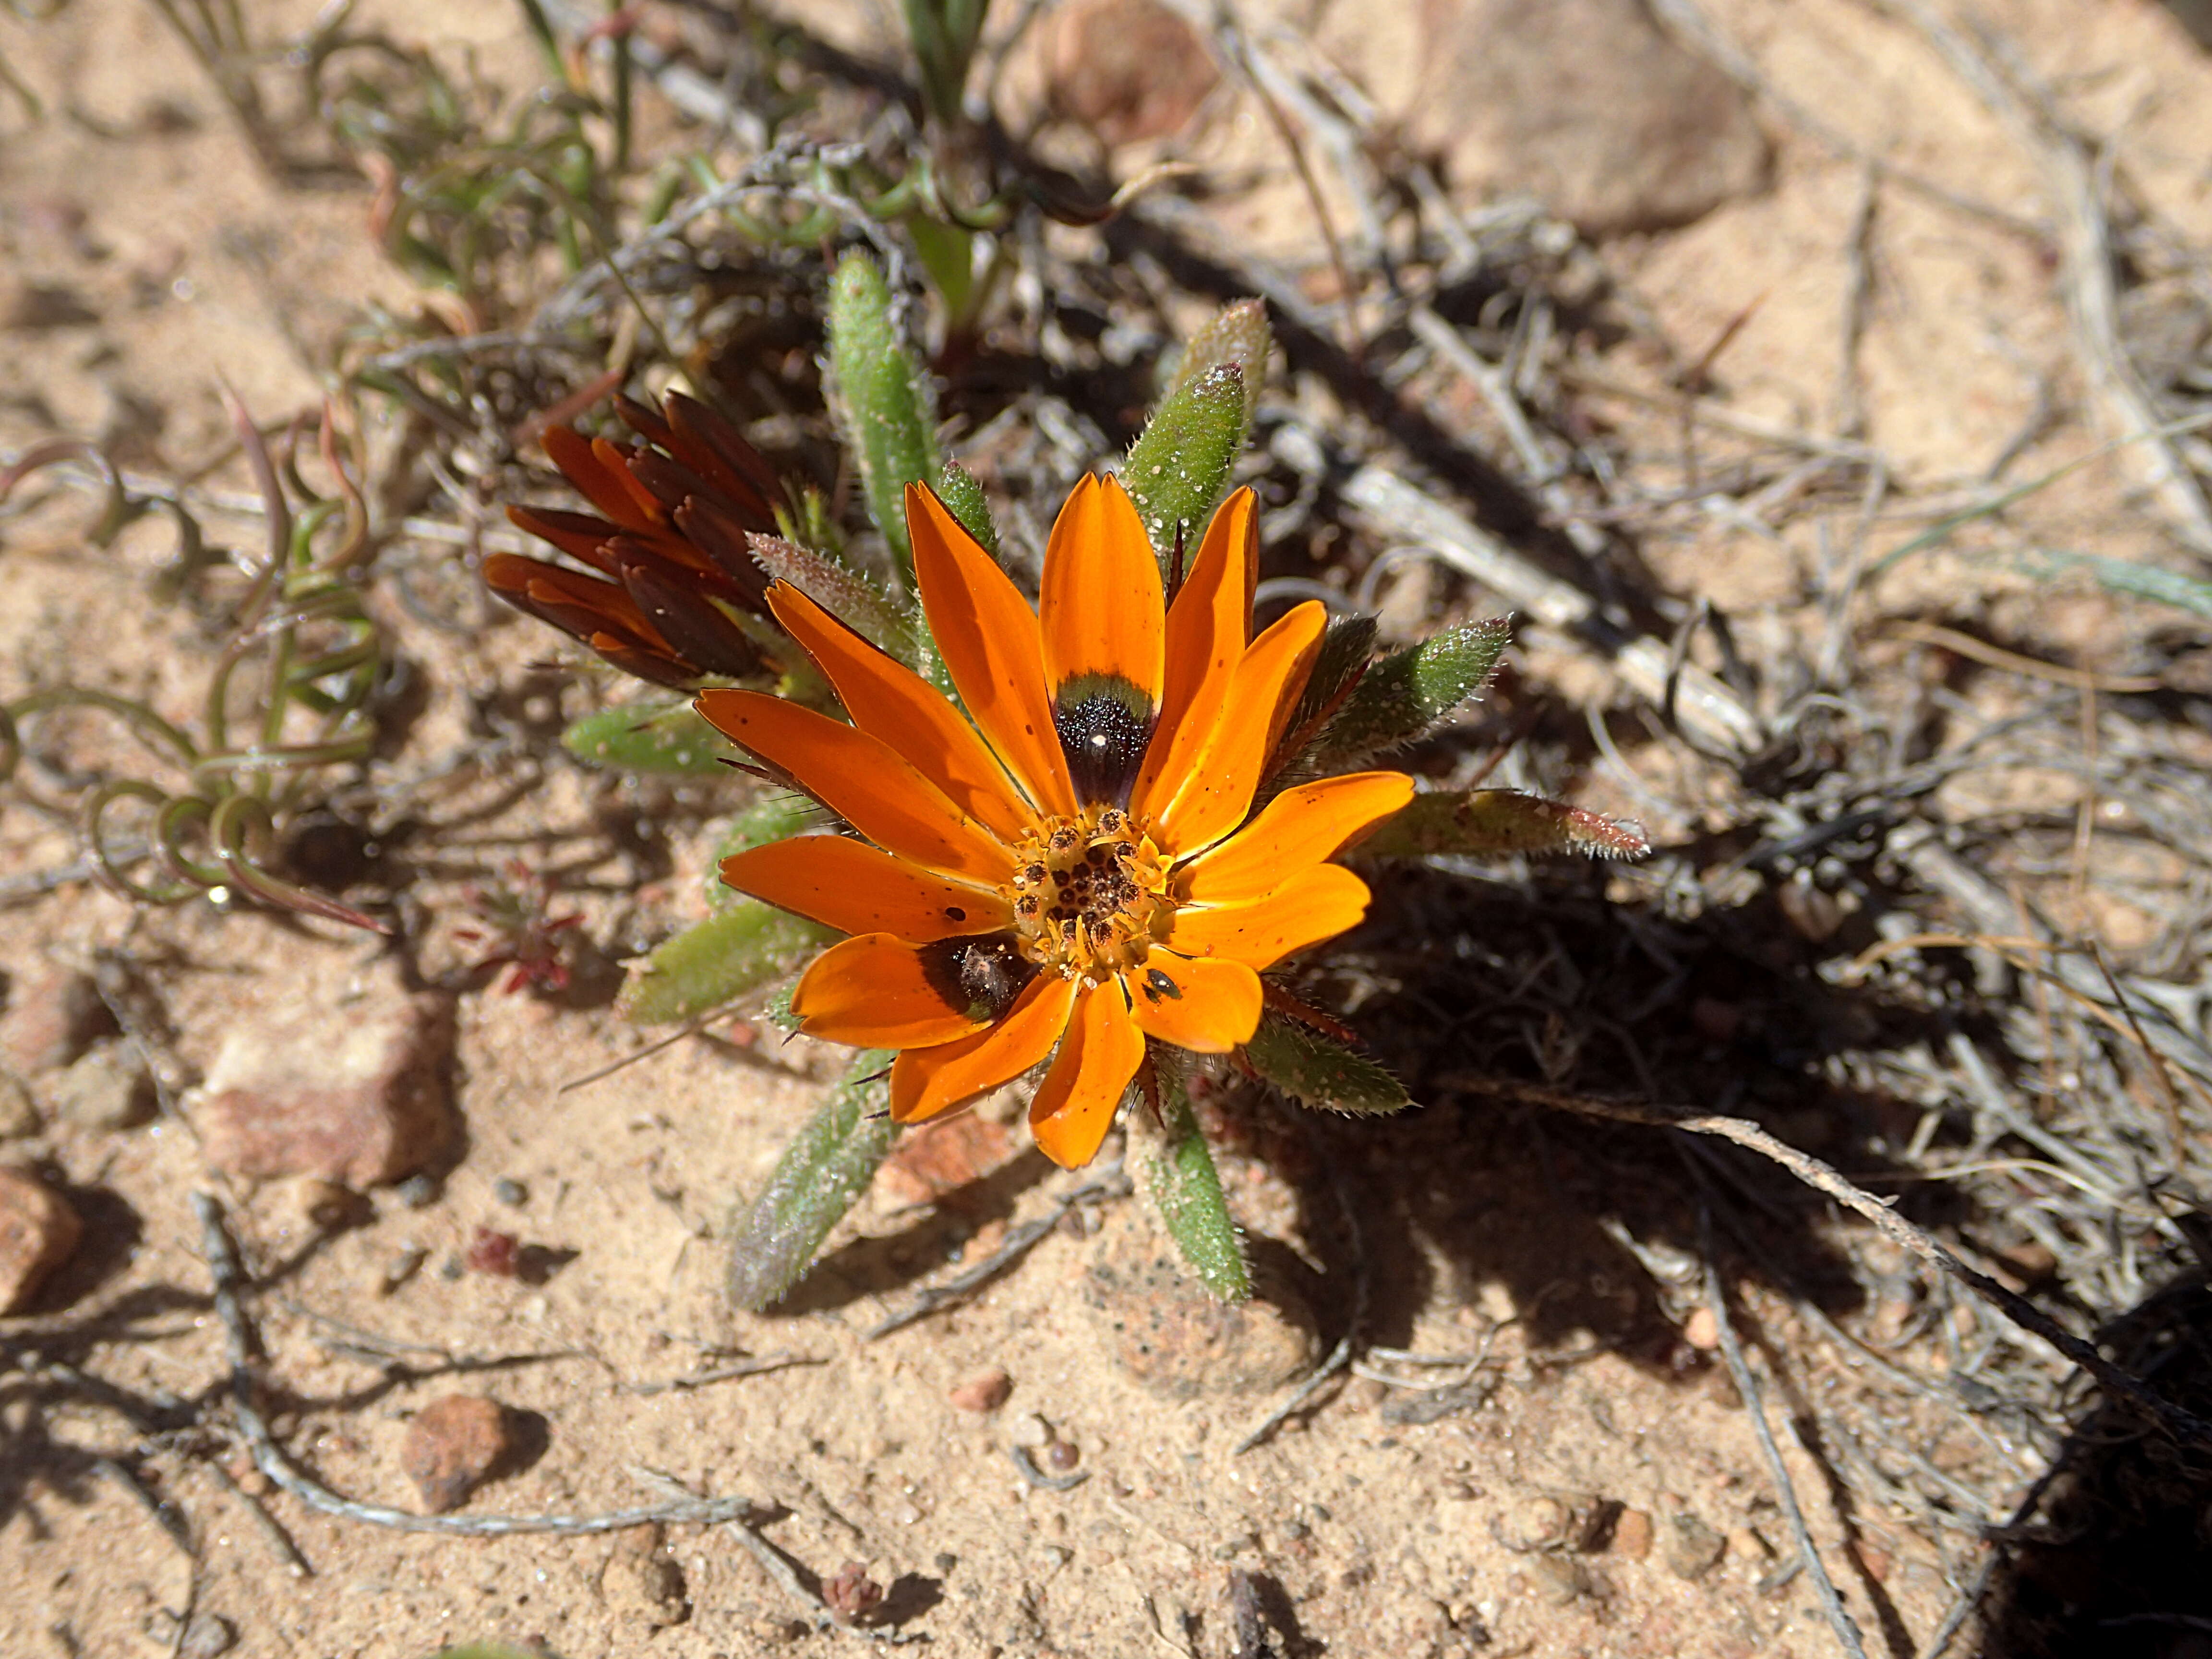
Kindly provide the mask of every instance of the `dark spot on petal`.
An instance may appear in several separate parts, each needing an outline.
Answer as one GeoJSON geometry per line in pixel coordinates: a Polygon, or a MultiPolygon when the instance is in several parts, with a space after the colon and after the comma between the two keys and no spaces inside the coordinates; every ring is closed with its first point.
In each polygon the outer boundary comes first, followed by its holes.
{"type": "Polygon", "coordinates": [[[950,906],[945,908],[945,914],[948,919],[956,921],[964,921],[967,918],[967,913],[963,908],[954,906],[950,906]]]}
{"type": "Polygon", "coordinates": [[[1153,729],[1155,711],[1148,694],[1118,676],[1082,675],[1062,684],[1054,702],[1054,721],[1079,801],[1125,805],[1133,787],[1153,729]]]}
{"type": "Polygon", "coordinates": [[[952,939],[919,947],[927,980],[948,1006],[978,1021],[995,1020],[1003,1014],[1034,976],[1036,968],[1021,955],[1017,940],[1010,934],[952,939]]]}

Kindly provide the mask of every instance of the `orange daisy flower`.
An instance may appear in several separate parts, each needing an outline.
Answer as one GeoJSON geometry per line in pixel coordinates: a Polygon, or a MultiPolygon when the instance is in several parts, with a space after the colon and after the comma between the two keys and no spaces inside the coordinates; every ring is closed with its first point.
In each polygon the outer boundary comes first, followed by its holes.
{"type": "Polygon", "coordinates": [[[761,653],[732,613],[762,613],[767,579],[747,548],[748,532],[774,532],[781,485],[771,466],[734,427],[695,400],[672,392],[662,412],[623,397],[615,398],[617,411],[646,442],[633,447],[556,425],[542,434],[546,454],[604,517],[555,508],[509,507],[510,520],[599,572],[597,575],[518,554],[494,553],[483,562],[483,580],[499,597],[575,637],[618,668],[655,684],[689,688],[707,678],[744,678],[762,672],[761,653]]]}
{"type": "Polygon", "coordinates": [[[1140,516],[1116,480],[1085,477],[1064,506],[1049,538],[1037,609],[927,489],[908,487],[906,512],[926,619],[967,713],[787,583],[766,594],[777,623],[813,657],[851,714],[851,726],[763,694],[712,689],[696,699],[702,715],[859,831],[799,836],[735,855],[720,866],[729,885],[852,935],[820,955],[800,980],[793,1006],[811,1036],[899,1051],[890,1073],[891,1116],[922,1120],[978,1097],[1054,1056],[1030,1109],[1037,1144],[1064,1167],[1092,1158],[1153,1041],[1201,1053],[1227,1053],[1252,1037],[1262,1010],[1260,970],[1362,920],[1369,890],[1329,858],[1413,797],[1411,780],[1394,771],[1331,777],[1283,792],[1254,816],[1253,799],[1316,659],[1324,610],[1309,602],[1249,639],[1257,550],[1253,494],[1241,489],[1219,508],[1171,607],[1140,516]]]}

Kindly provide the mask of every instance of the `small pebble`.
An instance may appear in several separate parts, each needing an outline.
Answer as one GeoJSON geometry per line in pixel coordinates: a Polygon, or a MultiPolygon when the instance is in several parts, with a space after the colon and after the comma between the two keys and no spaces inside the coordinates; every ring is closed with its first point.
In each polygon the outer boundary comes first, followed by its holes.
{"type": "Polygon", "coordinates": [[[396,1251],[384,1270],[379,1286],[380,1294],[389,1297],[414,1278],[426,1261],[428,1254],[427,1248],[418,1243],[410,1243],[401,1247],[396,1251]]]}
{"type": "Polygon", "coordinates": [[[1720,1346],[1717,1317],[1709,1307],[1700,1306],[1691,1312],[1684,1324],[1682,1333],[1684,1338],[1693,1348],[1710,1353],[1720,1346]]]}
{"type": "Polygon", "coordinates": [[[494,1182],[493,1192],[497,1201],[510,1207],[521,1207],[528,1203],[529,1193],[526,1184],[512,1178],[503,1177],[494,1182]]]}
{"type": "Polygon", "coordinates": [[[67,1066],[85,1053],[96,1039],[118,1029],[92,976],[73,969],[49,967],[21,976],[8,989],[4,1015],[0,1015],[0,1054],[13,1069],[28,1074],[67,1066]]]}
{"type": "Polygon", "coordinates": [[[1074,1469],[1080,1462],[1081,1455],[1079,1448],[1071,1443],[1056,1440],[1044,1449],[1043,1462],[1054,1473],[1065,1474],[1074,1469]]]}
{"type": "Polygon", "coordinates": [[[1662,1540],[1666,1565],[1677,1577],[1691,1581],[1698,1580],[1717,1565],[1728,1547],[1728,1540],[1694,1514],[1683,1512],[1674,1515],[1662,1540]]]}
{"type": "Polygon", "coordinates": [[[444,1397],[424,1407],[410,1424],[401,1453],[401,1463],[430,1513],[442,1513],[456,1507],[495,1472],[513,1447],[509,1415],[497,1401],[481,1396],[455,1395],[444,1397]]]}
{"type": "Polygon", "coordinates": [[[474,1230],[465,1254],[465,1263],[469,1270],[491,1277],[517,1278],[520,1267],[520,1241],[516,1236],[478,1224],[474,1230]]]}
{"type": "Polygon", "coordinates": [[[40,1127],[40,1119],[34,1097],[27,1082],[12,1072],[0,1067],[0,1139],[22,1138],[36,1133],[40,1127]]]}
{"type": "Polygon", "coordinates": [[[180,1659],[216,1659],[230,1650],[237,1642],[237,1629],[229,1620],[219,1615],[201,1612],[192,1616],[174,1650],[180,1659]]]}
{"type": "Polygon", "coordinates": [[[1538,1596],[1552,1606],[1563,1607],[1589,1594],[1595,1586],[1588,1570],[1579,1560],[1566,1555],[1539,1553],[1528,1559],[1538,1596]]]}
{"type": "Polygon", "coordinates": [[[1614,1553],[1632,1559],[1641,1560],[1647,1558],[1652,1547],[1655,1533],[1653,1518],[1648,1512],[1629,1508],[1622,1513],[1613,1530],[1611,1547],[1614,1553]]]}
{"type": "Polygon", "coordinates": [[[156,1101],[154,1081],[135,1042],[120,1036],[99,1039],[68,1066],[50,1085],[50,1099],[58,1115],[83,1128],[101,1132],[125,1130],[145,1122],[154,1115],[156,1101]]]}
{"type": "Polygon", "coordinates": [[[1048,1446],[1056,1438],[1053,1427],[1039,1413],[1027,1413],[1014,1419],[1010,1426],[1011,1437],[1014,1444],[1034,1451],[1048,1446]]]}
{"type": "Polygon", "coordinates": [[[67,1198],[49,1186],[33,1170],[0,1167],[0,1316],[16,1312],[30,1301],[46,1279],[75,1251],[82,1236],[83,1224],[67,1198]]]}
{"type": "Polygon", "coordinates": [[[970,1413],[985,1413],[997,1410],[1005,1404],[1011,1394],[1012,1380],[1005,1369],[994,1366],[975,1374],[950,1390],[948,1400],[956,1408],[970,1413]]]}
{"type": "Polygon", "coordinates": [[[401,1182],[393,1188],[400,1201],[410,1209],[422,1209],[435,1202],[440,1195],[440,1184],[434,1178],[426,1174],[417,1174],[401,1182]]]}

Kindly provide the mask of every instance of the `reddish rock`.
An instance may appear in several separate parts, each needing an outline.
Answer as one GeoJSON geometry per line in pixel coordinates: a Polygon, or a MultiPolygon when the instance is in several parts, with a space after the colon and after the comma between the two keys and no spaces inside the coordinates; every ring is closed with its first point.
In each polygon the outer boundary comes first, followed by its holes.
{"type": "Polygon", "coordinates": [[[481,1483],[496,1473],[514,1446],[509,1413],[496,1401],[482,1396],[450,1395],[422,1409],[410,1425],[401,1452],[402,1465],[430,1513],[442,1513],[460,1505],[481,1483]]]}
{"type": "Polygon", "coordinates": [[[1109,144],[1117,146],[1172,135],[1187,125],[1219,80],[1219,70],[1204,40],[1183,18],[1158,0],[1079,0],[1053,15],[1048,49],[1051,102],[1056,111],[1091,128],[1109,144]]]}
{"type": "Polygon", "coordinates": [[[1613,1553],[1631,1559],[1642,1560],[1649,1557],[1655,1538],[1655,1525],[1652,1515],[1641,1510],[1628,1509],[1622,1513],[1613,1530],[1611,1545],[1613,1553]]]}
{"type": "Polygon", "coordinates": [[[197,1115],[204,1152],[211,1164],[231,1174],[257,1180],[304,1174],[357,1188],[399,1180],[430,1164],[448,1144],[453,1127],[444,1073],[453,1039],[449,1006],[439,999],[420,995],[362,1007],[316,1011],[275,1025],[242,1028],[228,1036],[208,1074],[197,1115]]]}
{"type": "Polygon", "coordinates": [[[1006,1403],[1012,1392],[1012,1379],[1004,1369],[994,1366],[976,1374],[950,1390],[948,1399],[956,1408],[971,1413],[984,1413],[997,1410],[1006,1403]]]}
{"type": "Polygon", "coordinates": [[[469,1271],[494,1277],[515,1279],[520,1274],[522,1247],[519,1237],[478,1224],[474,1229],[463,1260],[469,1271]]]}
{"type": "Polygon", "coordinates": [[[1095,1328],[1124,1374],[1157,1393],[1182,1400],[1218,1391],[1263,1391],[1280,1387],[1310,1369],[1319,1347],[1316,1322],[1302,1295],[1290,1283],[1255,1281],[1254,1298],[1239,1304],[1219,1301],[1201,1285],[1165,1234],[1133,1206],[1122,1206],[1108,1224],[1081,1283],[1084,1299],[1092,1314],[1095,1328]]]}
{"type": "Polygon", "coordinates": [[[922,1204],[937,1200],[988,1173],[1010,1156],[1014,1143],[1004,1127],[970,1111],[902,1133],[878,1176],[886,1194],[901,1203],[922,1204]]]}
{"type": "Polygon", "coordinates": [[[1559,216],[1595,236],[1682,225],[1764,185],[1771,151],[1745,95],[1719,67],[1659,27],[1646,0],[1425,0],[1422,88],[1405,116],[1414,144],[1442,155],[1452,185],[1470,195],[1502,191],[1535,195],[1559,216]]]}
{"type": "Polygon", "coordinates": [[[66,1066],[85,1053],[95,1039],[118,1029],[90,975],[59,967],[46,966],[22,974],[10,986],[4,1014],[0,1014],[0,1055],[12,1069],[27,1075],[66,1066]]]}
{"type": "Polygon", "coordinates": [[[22,1168],[0,1168],[0,1316],[17,1312],[27,1303],[47,1276],[72,1254],[82,1236],[82,1224],[67,1200],[46,1184],[35,1172],[22,1168]]]}

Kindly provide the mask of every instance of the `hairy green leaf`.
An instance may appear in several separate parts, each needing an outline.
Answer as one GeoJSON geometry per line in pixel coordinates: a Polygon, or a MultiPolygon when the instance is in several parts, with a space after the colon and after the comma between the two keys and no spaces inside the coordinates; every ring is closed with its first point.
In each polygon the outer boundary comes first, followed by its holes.
{"type": "Polygon", "coordinates": [[[838,935],[821,925],[747,898],[673,936],[654,949],[626,980],[617,1002],[617,1013],[635,1024],[655,1024],[686,1019],[717,1008],[795,969],[803,960],[838,935]]]}
{"type": "MultiPolygon", "coordinates": [[[[1253,1290],[1239,1231],[1230,1215],[1218,1172],[1192,1109],[1182,1073],[1171,1060],[1157,1062],[1164,1131],[1140,1131],[1149,1142],[1141,1164],[1146,1186],[1170,1236],[1200,1280],[1217,1297],[1231,1303],[1249,1300],[1253,1290]]],[[[1141,1112],[1132,1115],[1142,1123],[1141,1112]]]]}
{"type": "Polygon", "coordinates": [[[887,1050],[860,1050],[842,1082],[788,1145],[762,1192],[736,1212],[730,1230],[726,1294],[739,1307],[757,1312],[779,1300],[805,1272],[830,1231],[862,1195],[892,1146],[897,1127],[889,1118],[890,1089],[884,1073],[896,1056],[887,1050]]]}
{"type": "Polygon", "coordinates": [[[1401,1083],[1382,1066],[1319,1031],[1269,1009],[1243,1052],[1247,1061],[1258,1074],[1301,1105],[1358,1115],[1382,1115],[1398,1112],[1412,1103],[1401,1083]]]}
{"type": "Polygon", "coordinates": [[[1243,369],[1231,362],[1217,366],[1164,398],[1129,452],[1121,478],[1164,563],[1168,562],[1180,533],[1190,555],[1227,489],[1231,470],[1246,437],[1248,406],[1243,369]]]}
{"type": "Polygon", "coordinates": [[[1411,857],[1440,855],[1487,857],[1580,852],[1607,859],[1636,859],[1649,854],[1650,844],[1641,825],[1514,790],[1474,790],[1419,794],[1406,808],[1379,825],[1353,849],[1361,857],[1411,857]]]}
{"type": "Polygon", "coordinates": [[[1339,770],[1418,738],[1487,684],[1510,637],[1510,624],[1505,619],[1491,619],[1463,624],[1371,664],[1321,735],[1311,755],[1315,764],[1339,770]]]}
{"type": "Polygon", "coordinates": [[[878,647],[911,666],[915,664],[917,621],[891,599],[877,582],[835,556],[787,539],[754,532],[746,538],[754,559],[774,578],[789,583],[878,647]]]}
{"type": "Polygon", "coordinates": [[[954,518],[995,561],[1000,557],[1000,542],[991,509],[981,486],[968,471],[957,462],[946,462],[937,485],[937,493],[954,518]]]}
{"type": "Polygon", "coordinates": [[[702,775],[726,775],[725,760],[739,757],[740,752],[685,703],[665,705],[629,705],[599,710],[575,721],[562,733],[562,743],[571,754],[588,765],[629,772],[702,775]]]}
{"type": "Polygon", "coordinates": [[[855,249],[843,256],[832,278],[828,319],[834,398],[839,418],[857,465],[868,513],[904,572],[911,574],[911,548],[904,520],[903,491],[908,483],[932,482],[939,473],[929,380],[897,324],[886,282],[870,255],[855,249]]]}

